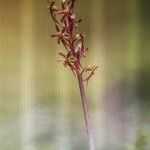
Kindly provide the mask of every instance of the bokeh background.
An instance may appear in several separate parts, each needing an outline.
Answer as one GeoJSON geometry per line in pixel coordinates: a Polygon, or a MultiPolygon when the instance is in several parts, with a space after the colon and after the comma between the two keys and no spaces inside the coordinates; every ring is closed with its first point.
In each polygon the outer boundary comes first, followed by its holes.
{"type": "MultiPolygon", "coordinates": [[[[57,45],[55,40],[49,36],[54,32],[54,25],[48,13],[46,0],[10,0],[8,1],[0,0],[0,150],[87,150],[87,138],[78,86],[77,82],[72,73],[56,61],[59,57],[57,52],[64,49],[57,45]]],[[[87,64],[97,64],[100,66],[96,74],[90,81],[86,89],[90,112],[94,133],[94,138],[97,150],[150,150],[150,54],[149,50],[150,46],[150,1],[146,0],[77,0],[76,5],[76,13],[82,20],[79,31],[85,32],[87,36],[86,40],[86,44],[89,49],[85,62],[87,64]]],[[[61,1],[57,0],[58,4],[61,1]]]]}

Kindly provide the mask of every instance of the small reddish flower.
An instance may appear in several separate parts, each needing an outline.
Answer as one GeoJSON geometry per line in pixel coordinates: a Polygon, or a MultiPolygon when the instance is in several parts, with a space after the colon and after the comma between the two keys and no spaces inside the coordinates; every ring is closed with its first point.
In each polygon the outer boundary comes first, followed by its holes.
{"type": "Polygon", "coordinates": [[[64,58],[62,59],[64,60],[58,61],[63,63],[65,67],[69,67],[75,75],[79,74],[86,78],[82,80],[89,82],[87,81],[93,76],[95,71],[98,67],[98,66],[93,65],[93,67],[89,66],[90,67],[83,67],[81,63],[81,59],[85,57],[86,57],[87,48],[85,48],[84,43],[85,34],[83,33],[79,33],[75,34],[74,31],[75,29],[79,27],[79,23],[81,22],[81,19],[76,19],[76,15],[74,13],[74,6],[75,0],[66,0],[61,3],[61,7],[59,9],[55,4],[55,2],[48,2],[48,6],[49,12],[55,24],[55,27],[57,32],[50,37],[52,37],[57,39],[58,44],[62,43],[65,48],[66,48],[67,52],[67,54],[58,53],[64,58]]]}

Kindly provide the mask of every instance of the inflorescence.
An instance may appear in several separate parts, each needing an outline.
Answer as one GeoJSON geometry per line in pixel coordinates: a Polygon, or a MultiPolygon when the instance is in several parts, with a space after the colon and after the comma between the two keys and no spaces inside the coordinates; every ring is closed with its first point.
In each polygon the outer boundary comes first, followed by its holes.
{"type": "Polygon", "coordinates": [[[62,59],[58,61],[61,62],[65,67],[69,67],[71,69],[75,76],[77,76],[81,75],[83,79],[83,81],[87,81],[88,82],[90,78],[94,75],[95,71],[98,67],[99,66],[94,65],[90,66],[86,66],[84,67],[81,62],[82,58],[86,57],[86,53],[88,49],[89,48],[85,48],[84,43],[85,34],[83,33],[75,33],[75,30],[78,28],[81,21],[81,19],[76,19],[76,16],[74,12],[74,8],[75,0],[63,0],[61,4],[61,6],[59,9],[56,5],[55,2],[51,2],[51,4],[48,0],[48,6],[49,12],[52,18],[54,23],[55,23],[56,33],[51,36],[52,37],[57,39],[57,43],[60,44],[61,44],[65,47],[66,51],[66,53],[59,52],[59,54],[62,58],[62,59]]]}

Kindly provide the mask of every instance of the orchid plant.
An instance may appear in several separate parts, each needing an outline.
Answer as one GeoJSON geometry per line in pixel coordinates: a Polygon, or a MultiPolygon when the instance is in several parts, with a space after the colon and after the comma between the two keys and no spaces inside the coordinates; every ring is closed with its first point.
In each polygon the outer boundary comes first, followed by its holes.
{"type": "Polygon", "coordinates": [[[89,83],[88,82],[91,77],[95,74],[95,70],[99,67],[95,65],[84,66],[81,61],[82,61],[82,59],[86,57],[86,52],[88,51],[88,47],[87,49],[84,44],[85,34],[83,33],[76,33],[75,31],[79,26],[81,19],[76,19],[76,16],[74,12],[75,0],[63,0],[60,7],[57,7],[55,2],[49,2],[48,0],[48,9],[56,28],[56,33],[51,36],[52,37],[57,39],[57,43],[63,45],[66,50],[66,52],[59,52],[59,56],[60,55],[62,59],[57,62],[61,63],[66,67],[70,68],[76,78],[77,78],[79,85],[80,92],[82,103],[84,114],[85,123],[89,141],[89,150],[93,150],[95,149],[92,130],[91,123],[89,115],[88,105],[85,92],[84,83],[85,82],[89,83]]]}

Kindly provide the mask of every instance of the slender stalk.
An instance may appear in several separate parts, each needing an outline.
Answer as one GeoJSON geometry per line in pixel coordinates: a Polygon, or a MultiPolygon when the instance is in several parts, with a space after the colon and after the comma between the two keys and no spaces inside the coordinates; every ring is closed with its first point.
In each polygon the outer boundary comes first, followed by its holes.
{"type": "Polygon", "coordinates": [[[82,76],[80,74],[76,77],[78,77],[78,80],[80,92],[82,103],[83,110],[84,112],[84,116],[86,127],[87,132],[88,136],[89,144],[89,150],[93,150],[95,149],[92,130],[90,119],[88,107],[88,105],[85,92],[84,83],[82,76]]]}
{"type": "Polygon", "coordinates": [[[67,52],[65,53],[59,52],[60,56],[64,59],[58,61],[60,62],[66,67],[70,68],[76,78],[77,76],[79,86],[82,103],[82,105],[84,113],[84,117],[88,136],[89,146],[89,150],[93,150],[95,149],[93,137],[92,132],[92,128],[90,122],[90,118],[89,114],[87,101],[84,86],[84,82],[88,82],[91,77],[95,74],[95,70],[99,67],[95,65],[84,66],[82,65],[81,60],[86,57],[86,51],[89,49],[84,46],[84,42],[85,34],[83,33],[78,33],[74,32],[79,26],[80,21],[81,23],[81,19],[76,19],[76,16],[74,12],[74,5],[76,0],[66,0],[61,2],[61,7],[57,7],[54,2],[48,2],[48,6],[49,12],[52,18],[54,23],[55,23],[56,33],[51,36],[55,38],[56,38],[59,45],[61,43],[65,48],[67,52]]]}

